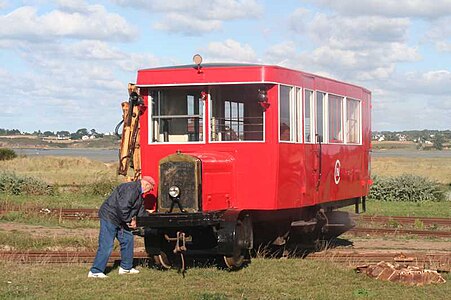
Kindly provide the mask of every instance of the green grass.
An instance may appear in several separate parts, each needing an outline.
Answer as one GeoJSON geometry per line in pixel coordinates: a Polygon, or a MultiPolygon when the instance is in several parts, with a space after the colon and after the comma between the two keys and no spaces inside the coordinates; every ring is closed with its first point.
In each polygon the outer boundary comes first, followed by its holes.
{"type": "Polygon", "coordinates": [[[45,208],[99,208],[105,199],[106,197],[102,195],[87,195],[83,193],[62,193],[58,195],[41,195],[37,196],[15,195],[10,195],[0,194],[0,206],[9,207],[23,206],[45,208]]]}
{"type": "Polygon", "coordinates": [[[35,177],[50,184],[58,184],[62,185],[69,184],[86,184],[105,181],[117,181],[121,179],[116,174],[116,164],[108,164],[80,157],[55,157],[50,156],[46,157],[20,157],[7,161],[0,161],[0,169],[4,171],[8,171],[27,176],[35,177]]]}
{"type": "MultiPolygon", "coordinates": [[[[372,215],[391,216],[432,217],[436,217],[451,218],[451,201],[433,202],[395,202],[381,201],[367,200],[367,210],[366,214],[372,215]]],[[[350,206],[342,209],[346,211],[353,212],[354,210],[354,206],[350,206]]]]}
{"type": "Polygon", "coordinates": [[[36,213],[32,213],[17,211],[13,211],[2,215],[0,215],[0,221],[9,222],[14,222],[23,224],[44,226],[45,227],[57,227],[70,229],[83,228],[99,228],[99,220],[62,220],[60,221],[58,216],[54,215],[48,215],[36,213]]]}
{"type": "Polygon", "coordinates": [[[12,250],[47,250],[51,249],[55,250],[64,248],[65,249],[69,248],[74,250],[81,249],[88,251],[95,251],[98,245],[97,238],[88,238],[81,236],[68,236],[40,237],[34,237],[27,233],[17,231],[10,232],[0,231],[0,244],[3,250],[7,249],[12,250]]]}
{"type": "Polygon", "coordinates": [[[249,267],[237,272],[228,272],[212,267],[189,269],[184,278],[174,270],[166,272],[145,268],[137,275],[119,276],[114,268],[107,279],[95,279],[87,278],[89,265],[35,265],[35,266],[5,263],[0,263],[1,267],[9,271],[0,273],[0,298],[5,299],[19,298],[40,299],[98,299],[100,294],[102,299],[282,299],[447,299],[451,292],[451,283],[421,287],[413,287],[387,282],[377,281],[366,276],[327,262],[311,261],[296,259],[281,260],[255,259],[249,267]]]}
{"type": "Polygon", "coordinates": [[[400,157],[374,157],[373,155],[371,165],[373,175],[384,176],[398,176],[404,174],[411,174],[426,177],[447,185],[451,184],[451,157],[433,158],[422,158],[400,157]]]}

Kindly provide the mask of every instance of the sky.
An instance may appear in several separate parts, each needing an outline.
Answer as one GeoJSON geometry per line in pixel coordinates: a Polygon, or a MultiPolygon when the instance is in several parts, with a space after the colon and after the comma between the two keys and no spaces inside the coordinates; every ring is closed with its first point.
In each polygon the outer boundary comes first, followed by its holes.
{"type": "Polygon", "coordinates": [[[278,65],[329,77],[363,86],[373,92],[372,130],[394,130],[451,129],[451,0],[286,0],[282,1],[256,0],[110,0],[99,1],[79,0],[0,0],[0,128],[16,129],[29,132],[67,130],[73,132],[80,128],[95,129],[99,132],[111,132],[121,119],[120,103],[128,99],[127,84],[136,81],[137,69],[190,64],[195,53],[201,54],[205,63],[232,62],[278,65]]]}

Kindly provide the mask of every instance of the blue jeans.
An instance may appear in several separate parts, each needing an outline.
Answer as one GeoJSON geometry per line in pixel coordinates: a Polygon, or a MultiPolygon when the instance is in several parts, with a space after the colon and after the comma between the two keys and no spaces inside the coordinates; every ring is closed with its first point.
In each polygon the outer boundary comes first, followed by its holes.
{"type": "Polygon", "coordinates": [[[134,238],[131,232],[113,224],[107,220],[101,219],[100,220],[99,245],[96,256],[91,269],[89,270],[93,273],[102,273],[104,272],[110,256],[112,252],[114,244],[114,239],[117,238],[120,244],[121,252],[121,262],[120,266],[124,269],[129,270],[133,267],[133,260],[134,238]]]}

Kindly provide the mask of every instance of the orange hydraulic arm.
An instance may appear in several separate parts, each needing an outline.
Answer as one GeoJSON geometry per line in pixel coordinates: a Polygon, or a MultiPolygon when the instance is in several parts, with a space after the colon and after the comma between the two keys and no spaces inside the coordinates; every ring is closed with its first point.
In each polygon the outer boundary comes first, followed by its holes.
{"type": "Polygon", "coordinates": [[[133,168],[134,170],[133,181],[141,177],[141,161],[139,135],[139,120],[144,108],[144,103],[142,98],[139,94],[139,89],[133,84],[129,84],[128,88],[129,94],[129,102],[122,102],[123,118],[123,128],[121,138],[121,143],[119,153],[119,159],[118,174],[121,175],[127,176],[129,168],[133,168]]]}

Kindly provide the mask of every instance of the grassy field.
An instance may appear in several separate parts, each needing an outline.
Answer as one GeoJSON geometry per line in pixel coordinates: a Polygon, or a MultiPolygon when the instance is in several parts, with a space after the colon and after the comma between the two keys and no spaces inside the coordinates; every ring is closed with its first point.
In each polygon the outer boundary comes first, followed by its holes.
{"type": "Polygon", "coordinates": [[[88,265],[72,265],[56,267],[52,265],[13,265],[6,263],[0,263],[1,267],[9,271],[0,273],[0,298],[5,299],[19,298],[36,299],[98,299],[100,294],[103,299],[262,299],[377,299],[446,299],[451,293],[451,283],[421,287],[413,287],[370,279],[364,275],[355,273],[352,269],[342,267],[329,262],[310,261],[299,259],[278,260],[274,259],[255,259],[251,265],[239,272],[229,272],[212,267],[197,268],[189,269],[184,277],[175,270],[165,272],[143,267],[138,275],[119,276],[116,269],[111,270],[110,277],[102,280],[87,278],[88,265]]]}
{"type": "MultiPolygon", "coordinates": [[[[414,216],[423,217],[436,217],[451,218],[451,201],[435,202],[419,202],[415,203],[409,202],[395,202],[379,201],[367,200],[367,210],[366,214],[372,215],[389,216],[405,216],[416,217],[414,216]]],[[[354,212],[354,206],[350,206],[343,209],[346,211],[354,212]]]]}
{"type": "Polygon", "coordinates": [[[98,247],[97,236],[90,238],[84,237],[80,235],[78,236],[66,236],[56,235],[53,237],[33,237],[31,234],[22,232],[15,232],[13,233],[0,231],[0,243],[2,250],[53,250],[72,249],[72,251],[79,251],[82,249],[86,251],[95,251],[98,247]]]}
{"type": "Polygon", "coordinates": [[[0,205],[7,208],[10,207],[23,207],[34,208],[32,207],[41,208],[99,208],[105,199],[105,196],[101,195],[91,195],[79,193],[61,193],[57,195],[38,195],[34,196],[22,195],[10,195],[0,194],[0,205]]]}
{"type": "Polygon", "coordinates": [[[417,144],[413,142],[409,141],[402,142],[398,141],[381,141],[383,142],[376,141],[372,141],[372,148],[376,150],[382,149],[399,150],[416,150],[417,146],[417,144]]]}
{"type": "Polygon", "coordinates": [[[68,157],[31,157],[21,157],[7,161],[0,161],[0,170],[13,172],[22,175],[35,177],[45,181],[49,184],[57,184],[61,185],[74,184],[85,184],[108,180],[113,181],[120,180],[116,174],[116,164],[107,164],[97,161],[90,160],[86,158],[68,157]]]}
{"type": "Polygon", "coordinates": [[[413,158],[395,157],[397,158],[389,157],[372,157],[372,174],[382,176],[395,176],[403,174],[412,174],[430,178],[444,184],[451,184],[451,157],[447,158],[413,158]]]}

